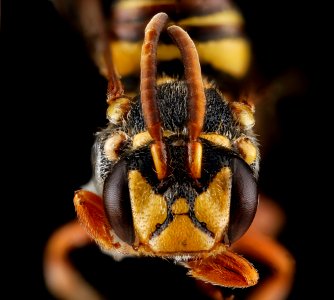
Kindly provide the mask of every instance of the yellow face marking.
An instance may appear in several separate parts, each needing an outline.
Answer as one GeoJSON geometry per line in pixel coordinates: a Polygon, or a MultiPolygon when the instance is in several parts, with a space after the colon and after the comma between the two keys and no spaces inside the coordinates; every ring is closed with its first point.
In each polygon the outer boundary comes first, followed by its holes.
{"type": "Polygon", "coordinates": [[[236,10],[225,10],[223,11],[203,16],[196,16],[184,19],[178,22],[177,25],[184,26],[194,26],[227,25],[242,25],[244,22],[242,17],[238,11],[236,10]]]}
{"type": "Polygon", "coordinates": [[[167,217],[167,206],[166,202],[161,195],[158,195],[154,193],[150,186],[142,176],[139,171],[135,170],[129,171],[129,186],[132,210],[133,215],[134,227],[137,234],[141,243],[147,244],[149,241],[150,235],[156,230],[156,226],[163,223],[167,217]]]}
{"type": "Polygon", "coordinates": [[[242,78],[247,72],[249,68],[251,59],[251,50],[249,42],[245,38],[239,37],[241,38],[226,38],[219,40],[214,40],[206,42],[199,42],[195,43],[201,62],[211,64],[215,68],[219,70],[223,71],[237,78],[242,78]]]}
{"type": "Polygon", "coordinates": [[[185,214],[187,214],[189,210],[189,206],[185,198],[179,198],[173,203],[172,208],[171,208],[174,215],[185,214]]]}
{"type": "Polygon", "coordinates": [[[205,233],[196,227],[191,220],[187,215],[176,215],[171,223],[159,235],[155,237],[150,240],[149,245],[154,252],[161,253],[169,253],[174,252],[182,253],[202,251],[209,250],[214,246],[214,239],[209,236],[205,233]]]}
{"type": "Polygon", "coordinates": [[[110,122],[114,124],[118,124],[122,119],[125,114],[129,111],[130,107],[130,99],[126,98],[119,98],[116,100],[111,102],[107,109],[107,117],[110,122]]]}
{"type": "Polygon", "coordinates": [[[205,139],[217,145],[227,148],[231,148],[231,143],[229,139],[225,136],[217,134],[201,134],[200,137],[205,139]]]}
{"type": "Polygon", "coordinates": [[[235,142],[240,153],[242,157],[249,165],[255,162],[258,153],[257,151],[257,147],[247,138],[240,138],[235,142]]]}
{"type": "Polygon", "coordinates": [[[138,148],[142,146],[146,145],[152,141],[152,138],[148,131],[146,131],[137,134],[133,136],[133,142],[132,144],[134,149],[138,148]]]}
{"type": "Polygon", "coordinates": [[[254,125],[255,123],[254,112],[251,107],[243,103],[239,102],[233,102],[229,105],[231,105],[232,110],[240,125],[244,127],[246,129],[251,129],[254,125]]]}
{"type": "Polygon", "coordinates": [[[118,159],[118,152],[122,144],[126,139],[127,138],[125,133],[123,132],[117,132],[109,137],[106,141],[104,145],[104,152],[106,156],[108,159],[113,161],[117,159],[118,159]]]}
{"type": "Polygon", "coordinates": [[[216,241],[220,241],[224,232],[227,227],[229,219],[230,204],[231,184],[231,172],[229,168],[225,167],[216,175],[206,191],[197,197],[195,201],[195,215],[197,219],[201,222],[205,222],[207,226],[208,230],[214,233],[216,241]]]}

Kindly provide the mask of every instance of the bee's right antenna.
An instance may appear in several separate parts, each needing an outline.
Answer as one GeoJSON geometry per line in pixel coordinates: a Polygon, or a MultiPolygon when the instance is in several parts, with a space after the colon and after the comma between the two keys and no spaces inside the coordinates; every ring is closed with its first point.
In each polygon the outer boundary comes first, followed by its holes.
{"type": "Polygon", "coordinates": [[[167,176],[167,154],[165,145],[163,141],[162,123],[156,97],[156,81],[157,65],[156,67],[157,46],[160,34],[164,27],[168,19],[167,13],[157,13],[147,25],[145,31],[145,36],[142,48],[141,61],[141,68],[140,91],[142,108],[144,120],[148,130],[154,142],[151,146],[151,151],[158,179],[161,180],[167,176]]]}
{"type": "Polygon", "coordinates": [[[188,145],[188,166],[192,177],[196,179],[201,178],[202,152],[202,144],[197,140],[203,128],[205,112],[206,101],[201,73],[201,69],[198,54],[195,45],[190,37],[180,26],[172,25],[166,29],[169,34],[180,50],[185,71],[185,77],[188,89],[188,120],[187,127],[189,140],[188,145]]]}

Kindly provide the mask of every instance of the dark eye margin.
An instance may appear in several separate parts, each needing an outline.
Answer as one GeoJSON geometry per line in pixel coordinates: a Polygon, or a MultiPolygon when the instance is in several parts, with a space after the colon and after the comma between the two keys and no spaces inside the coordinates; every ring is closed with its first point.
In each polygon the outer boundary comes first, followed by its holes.
{"type": "Polygon", "coordinates": [[[228,231],[228,237],[231,244],[239,239],[249,228],[255,216],[258,205],[258,199],[257,182],[250,167],[240,157],[234,157],[231,159],[232,179],[231,204],[230,211],[230,219],[228,231]]]}
{"type": "Polygon", "coordinates": [[[128,182],[128,177],[127,164],[125,159],[120,159],[114,166],[111,172],[104,181],[103,196],[104,206],[107,217],[112,228],[119,238],[130,245],[133,244],[135,237],[132,214],[128,182]]]}

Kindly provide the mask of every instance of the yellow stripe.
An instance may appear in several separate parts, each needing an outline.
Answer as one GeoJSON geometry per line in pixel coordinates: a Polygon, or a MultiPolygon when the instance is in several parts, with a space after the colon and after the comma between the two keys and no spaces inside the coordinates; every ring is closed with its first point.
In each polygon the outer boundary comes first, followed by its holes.
{"type": "Polygon", "coordinates": [[[212,65],[216,69],[227,73],[237,78],[242,78],[248,71],[251,59],[251,48],[249,43],[246,39],[242,38],[223,38],[225,39],[211,41],[200,43],[195,43],[197,48],[201,63],[207,63],[212,65]]]}
{"type": "MultiPolygon", "coordinates": [[[[237,78],[243,77],[248,70],[251,58],[251,50],[249,42],[245,39],[240,37],[241,38],[227,38],[205,42],[195,42],[198,51],[201,63],[211,64],[216,69],[227,73],[237,78]]],[[[111,44],[113,61],[119,74],[125,76],[135,74],[139,74],[140,68],[140,61],[142,42],[114,41],[111,44]]],[[[167,61],[181,58],[179,51],[175,45],[159,44],[157,56],[158,61],[167,61]]]]}
{"type": "MultiPolygon", "coordinates": [[[[142,45],[142,41],[137,42],[133,42],[123,41],[113,41],[111,44],[111,48],[113,60],[118,73],[122,76],[125,76],[139,73],[140,69],[140,60],[142,45]]],[[[168,45],[162,44],[158,46],[157,59],[158,60],[166,61],[181,58],[180,52],[175,45],[168,45]]]]}
{"type": "Polygon", "coordinates": [[[111,48],[113,61],[115,65],[117,72],[122,76],[139,73],[140,67],[140,60],[142,44],[142,41],[137,42],[117,41],[113,41],[111,44],[111,48]]]}
{"type": "Polygon", "coordinates": [[[223,11],[203,16],[197,16],[184,19],[178,22],[177,25],[184,26],[198,26],[219,25],[242,25],[244,22],[242,17],[238,11],[234,10],[225,10],[223,11]]]}
{"type": "Polygon", "coordinates": [[[174,45],[159,44],[157,54],[157,59],[160,60],[164,61],[167,60],[180,59],[181,57],[181,55],[179,49],[174,45]]]}
{"type": "Polygon", "coordinates": [[[177,2],[174,0],[140,0],[142,1],[136,0],[122,0],[124,1],[119,1],[117,4],[118,7],[127,8],[133,8],[141,6],[164,5],[167,4],[173,4],[177,2]]]}

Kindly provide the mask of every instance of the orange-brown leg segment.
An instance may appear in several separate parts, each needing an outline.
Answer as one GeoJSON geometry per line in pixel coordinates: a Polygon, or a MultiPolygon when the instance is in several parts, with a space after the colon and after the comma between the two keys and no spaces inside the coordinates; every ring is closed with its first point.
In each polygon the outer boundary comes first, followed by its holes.
{"type": "Polygon", "coordinates": [[[46,247],[44,261],[44,271],[46,284],[51,293],[60,299],[71,300],[100,300],[104,298],[87,282],[83,278],[70,262],[69,255],[74,249],[83,247],[90,243],[94,240],[103,249],[111,252],[116,249],[121,248],[118,242],[114,243],[111,228],[105,215],[103,205],[102,199],[95,194],[84,190],[80,190],[75,193],[74,202],[75,208],[80,222],[74,221],[63,226],[54,233],[49,240],[46,247]]]}
{"type": "Polygon", "coordinates": [[[76,220],[63,226],[53,233],[47,243],[44,255],[44,272],[45,282],[49,290],[57,299],[70,300],[103,300],[102,296],[86,282],[79,272],[73,266],[69,259],[69,253],[77,248],[83,247],[92,242],[91,238],[87,234],[82,227],[76,220]]]}
{"type": "Polygon", "coordinates": [[[227,287],[248,287],[257,283],[258,279],[258,274],[254,267],[244,258],[236,254],[229,250],[222,252],[222,253],[199,260],[188,261],[184,265],[190,269],[188,274],[203,281],[216,285],[227,287]]]}
{"type": "Polygon", "coordinates": [[[103,203],[101,197],[91,192],[84,190],[80,190],[75,193],[74,202],[75,207],[80,223],[84,226],[88,233],[96,242],[102,249],[109,251],[119,248],[121,246],[118,242],[114,242],[113,239],[111,226],[110,226],[104,211],[103,203]]]}

